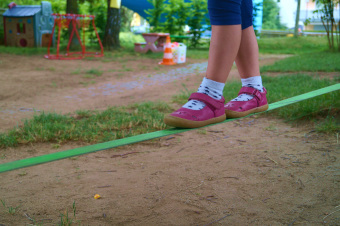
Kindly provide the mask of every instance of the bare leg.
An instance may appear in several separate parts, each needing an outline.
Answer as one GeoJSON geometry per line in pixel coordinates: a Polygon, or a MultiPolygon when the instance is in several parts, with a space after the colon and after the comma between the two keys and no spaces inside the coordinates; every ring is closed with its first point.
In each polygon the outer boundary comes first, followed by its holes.
{"type": "Polygon", "coordinates": [[[234,25],[218,26],[212,25],[212,36],[210,45],[209,54],[207,73],[206,77],[216,82],[225,83],[237,54],[239,51],[241,40],[241,32],[243,36],[241,25],[234,25]]]}
{"type": "Polygon", "coordinates": [[[236,62],[239,73],[241,78],[245,79],[246,78],[257,76],[260,76],[259,63],[259,59],[258,61],[259,56],[257,40],[254,31],[253,26],[250,26],[242,31],[241,44],[236,58],[236,62]]]}

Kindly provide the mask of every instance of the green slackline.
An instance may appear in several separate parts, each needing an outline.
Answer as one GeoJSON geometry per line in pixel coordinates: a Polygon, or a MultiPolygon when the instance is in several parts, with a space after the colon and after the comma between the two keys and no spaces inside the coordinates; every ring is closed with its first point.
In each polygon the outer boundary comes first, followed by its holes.
{"type": "MultiPolygon", "coordinates": [[[[173,129],[168,129],[134,136],[102,143],[97,144],[68,150],[35,157],[29,158],[24,159],[6,163],[0,164],[0,173],[13,170],[36,165],[59,160],[67,158],[86,154],[99,151],[117,147],[135,143],[152,139],[161,137],[180,133],[188,131],[194,129],[187,129],[171,128],[173,129]]],[[[270,104],[268,111],[295,103],[324,94],[332,92],[340,89],[340,83],[331,86],[320,89],[300,95],[280,101],[270,104]]],[[[230,122],[238,119],[228,119],[220,123],[230,122]]]]}

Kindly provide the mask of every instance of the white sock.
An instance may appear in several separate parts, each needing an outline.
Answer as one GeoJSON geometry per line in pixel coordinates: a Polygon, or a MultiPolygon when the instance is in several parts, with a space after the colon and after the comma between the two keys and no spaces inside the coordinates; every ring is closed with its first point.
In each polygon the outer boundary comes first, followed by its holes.
{"type": "MultiPolygon", "coordinates": [[[[199,93],[203,93],[209,96],[214,99],[219,100],[221,99],[223,94],[223,90],[225,85],[224,83],[217,82],[206,78],[205,76],[197,92],[199,93]]],[[[199,110],[203,109],[206,105],[202,102],[197,100],[190,100],[182,107],[185,108],[193,110],[199,110]]]]}
{"type": "MultiPolygon", "coordinates": [[[[245,79],[241,79],[242,85],[242,87],[249,87],[254,88],[260,91],[260,92],[264,92],[263,91],[262,79],[261,76],[257,76],[253,77],[250,77],[245,79]]],[[[231,101],[248,101],[254,98],[253,96],[246,94],[241,94],[236,98],[231,101]]]]}

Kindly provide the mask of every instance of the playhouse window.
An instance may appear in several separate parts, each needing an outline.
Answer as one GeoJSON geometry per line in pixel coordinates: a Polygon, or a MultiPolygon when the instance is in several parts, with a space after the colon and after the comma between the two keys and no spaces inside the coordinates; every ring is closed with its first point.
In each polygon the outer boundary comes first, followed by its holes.
{"type": "Polygon", "coordinates": [[[17,32],[18,34],[25,33],[26,32],[25,28],[25,24],[23,23],[18,23],[17,26],[17,32]]]}

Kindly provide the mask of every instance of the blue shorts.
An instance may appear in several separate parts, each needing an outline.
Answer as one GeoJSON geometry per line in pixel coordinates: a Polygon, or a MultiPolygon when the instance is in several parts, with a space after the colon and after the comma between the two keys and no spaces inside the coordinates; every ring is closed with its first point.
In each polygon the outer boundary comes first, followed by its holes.
{"type": "Polygon", "coordinates": [[[208,0],[208,7],[211,25],[235,25],[242,24],[242,30],[252,26],[253,7],[252,0],[208,0]]]}

